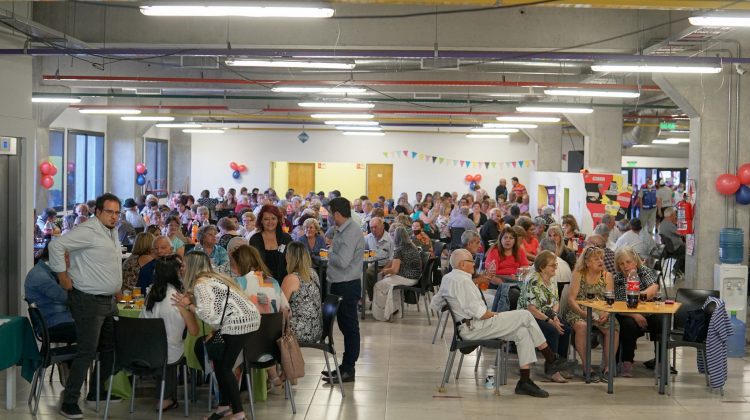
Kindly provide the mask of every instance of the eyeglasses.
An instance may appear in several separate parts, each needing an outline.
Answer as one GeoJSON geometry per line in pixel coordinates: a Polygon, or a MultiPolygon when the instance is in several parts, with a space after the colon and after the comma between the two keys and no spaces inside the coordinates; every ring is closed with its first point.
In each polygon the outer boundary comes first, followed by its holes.
{"type": "Polygon", "coordinates": [[[600,251],[601,249],[600,247],[596,246],[589,246],[584,253],[584,258],[585,258],[589,255],[592,250],[596,251],[600,251]]]}

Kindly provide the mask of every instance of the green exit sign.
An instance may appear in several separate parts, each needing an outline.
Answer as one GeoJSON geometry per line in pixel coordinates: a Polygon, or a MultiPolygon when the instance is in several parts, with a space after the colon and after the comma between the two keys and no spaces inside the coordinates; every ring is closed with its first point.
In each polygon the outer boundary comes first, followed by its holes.
{"type": "Polygon", "coordinates": [[[628,167],[636,167],[638,162],[636,161],[628,161],[626,162],[627,166],[628,167]]]}
{"type": "Polygon", "coordinates": [[[661,130],[675,130],[677,126],[675,122],[670,122],[662,121],[664,122],[660,122],[659,126],[661,130]]]}

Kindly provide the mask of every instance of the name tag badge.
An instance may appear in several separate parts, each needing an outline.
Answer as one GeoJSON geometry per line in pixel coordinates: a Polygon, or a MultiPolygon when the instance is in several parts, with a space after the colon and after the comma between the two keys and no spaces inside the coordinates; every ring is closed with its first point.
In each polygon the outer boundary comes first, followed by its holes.
{"type": "Polygon", "coordinates": [[[277,248],[278,252],[283,253],[285,250],[285,246],[286,245],[282,244],[277,248]]]}

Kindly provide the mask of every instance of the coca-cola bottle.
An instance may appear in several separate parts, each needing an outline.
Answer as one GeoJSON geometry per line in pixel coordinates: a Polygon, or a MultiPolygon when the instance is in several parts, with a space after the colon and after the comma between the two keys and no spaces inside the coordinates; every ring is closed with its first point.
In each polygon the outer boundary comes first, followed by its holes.
{"type": "Polygon", "coordinates": [[[639,300],[640,288],[640,281],[638,276],[636,270],[632,270],[627,276],[626,293],[626,304],[629,309],[633,309],[637,308],[639,300]]]}

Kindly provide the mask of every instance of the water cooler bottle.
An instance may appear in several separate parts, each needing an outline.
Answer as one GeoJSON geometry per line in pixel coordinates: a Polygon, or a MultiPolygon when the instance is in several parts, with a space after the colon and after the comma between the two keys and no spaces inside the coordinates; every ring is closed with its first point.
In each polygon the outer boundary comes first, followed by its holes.
{"type": "Polygon", "coordinates": [[[725,302],[727,311],[737,311],[737,317],[741,322],[746,322],[747,310],[748,266],[739,264],[714,264],[714,289],[720,291],[720,296],[725,302]]]}

